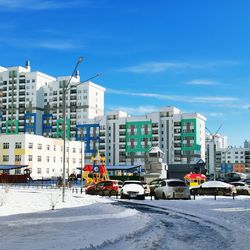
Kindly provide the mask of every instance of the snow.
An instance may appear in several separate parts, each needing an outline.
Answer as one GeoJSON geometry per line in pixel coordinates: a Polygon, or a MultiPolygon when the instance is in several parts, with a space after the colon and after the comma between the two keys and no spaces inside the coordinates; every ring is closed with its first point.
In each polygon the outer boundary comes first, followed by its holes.
{"type": "Polygon", "coordinates": [[[217,188],[218,186],[218,188],[221,187],[231,187],[233,186],[229,184],[224,182],[216,181],[206,181],[208,182],[204,182],[204,183],[200,185],[203,187],[213,187],[217,188]]]}
{"type": "Polygon", "coordinates": [[[66,203],[61,203],[61,190],[11,188],[5,192],[0,186],[0,201],[2,197],[2,205],[0,205],[0,249],[8,250],[17,248],[29,250],[34,249],[120,249],[183,249],[188,243],[188,249],[200,249],[196,242],[204,243],[207,247],[204,249],[210,249],[209,246],[213,246],[218,249],[249,249],[248,240],[250,232],[250,196],[223,197],[217,196],[215,201],[213,196],[196,196],[196,200],[150,200],[149,198],[144,201],[132,200],[123,201],[112,198],[72,193],[67,189],[66,194],[66,203]],[[139,205],[148,205],[155,209],[162,209],[172,216],[167,216],[162,212],[154,217],[146,213],[141,212],[134,208],[139,205]],[[199,231],[205,235],[205,243],[194,233],[199,231]],[[157,224],[159,219],[165,226],[157,224]],[[126,207],[119,204],[131,204],[126,207]],[[52,205],[56,207],[52,211],[52,205]]]}

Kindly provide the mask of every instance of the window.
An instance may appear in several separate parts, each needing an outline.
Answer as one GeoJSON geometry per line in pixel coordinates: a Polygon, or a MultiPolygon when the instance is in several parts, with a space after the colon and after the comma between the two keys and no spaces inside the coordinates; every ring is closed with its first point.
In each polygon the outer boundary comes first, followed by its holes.
{"type": "Polygon", "coordinates": [[[49,174],[49,168],[46,168],[46,173],[49,174]]]}
{"type": "Polygon", "coordinates": [[[21,160],[21,155],[15,155],[15,160],[16,162],[20,162],[21,160]]]}
{"type": "Polygon", "coordinates": [[[47,150],[50,150],[50,145],[47,145],[47,150]]]}
{"type": "Polygon", "coordinates": [[[53,158],[53,162],[56,162],[56,158],[54,156],[53,158]]]}
{"type": "Polygon", "coordinates": [[[48,163],[50,160],[49,156],[46,157],[48,163]]]}
{"type": "Polygon", "coordinates": [[[40,156],[38,156],[37,159],[38,162],[41,162],[42,161],[42,157],[40,156]]]}
{"type": "Polygon", "coordinates": [[[9,149],[9,143],[3,143],[3,149],[9,149]]]}
{"type": "Polygon", "coordinates": [[[54,151],[56,151],[56,145],[54,145],[54,151]]]}
{"type": "Polygon", "coordinates": [[[28,146],[29,149],[32,149],[33,147],[33,143],[29,143],[28,146]]]}
{"type": "Polygon", "coordinates": [[[35,81],[35,79],[32,79],[32,83],[36,82],[35,81]]]}
{"type": "Polygon", "coordinates": [[[73,153],[76,153],[76,149],[74,147],[73,149],[73,153]]]}
{"type": "Polygon", "coordinates": [[[28,155],[28,161],[32,161],[32,155],[28,155]]]}
{"type": "Polygon", "coordinates": [[[76,159],[74,157],[73,159],[73,163],[75,164],[76,163],[76,159]]]}
{"type": "Polygon", "coordinates": [[[42,144],[38,144],[38,149],[42,149],[42,144]]]}
{"type": "Polygon", "coordinates": [[[37,174],[41,174],[42,173],[41,168],[37,168],[37,174]]]}
{"type": "Polygon", "coordinates": [[[21,146],[21,142],[16,142],[15,144],[15,148],[18,149],[20,149],[22,145],[21,146]]]}
{"type": "Polygon", "coordinates": [[[8,162],[9,160],[9,155],[3,155],[3,162],[8,162]]]}

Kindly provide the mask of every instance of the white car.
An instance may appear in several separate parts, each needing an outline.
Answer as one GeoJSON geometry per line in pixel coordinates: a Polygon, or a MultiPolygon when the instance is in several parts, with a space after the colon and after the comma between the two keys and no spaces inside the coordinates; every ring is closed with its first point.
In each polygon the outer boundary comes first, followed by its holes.
{"type": "Polygon", "coordinates": [[[135,198],[144,200],[145,199],[145,195],[144,188],[142,182],[138,181],[125,181],[123,184],[123,185],[120,192],[121,194],[121,199],[126,199],[135,198]]]}
{"type": "Polygon", "coordinates": [[[160,187],[155,188],[154,193],[155,191],[155,199],[190,199],[190,192],[189,188],[184,181],[177,179],[166,179],[168,180],[164,180],[160,183],[160,187]]]}
{"type": "Polygon", "coordinates": [[[190,189],[191,194],[194,195],[223,195],[221,196],[227,195],[232,196],[230,195],[236,194],[236,188],[232,185],[224,182],[218,181],[207,181],[198,186],[195,186],[190,189]]]}
{"type": "Polygon", "coordinates": [[[235,186],[237,193],[237,194],[242,195],[250,195],[250,184],[248,184],[244,182],[232,182],[229,184],[233,184],[231,185],[235,186]]]}

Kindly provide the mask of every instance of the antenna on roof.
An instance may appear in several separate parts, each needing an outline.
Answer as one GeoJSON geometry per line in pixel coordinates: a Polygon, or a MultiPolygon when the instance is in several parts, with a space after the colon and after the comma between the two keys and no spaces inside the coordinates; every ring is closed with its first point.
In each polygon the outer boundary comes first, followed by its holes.
{"type": "Polygon", "coordinates": [[[31,69],[30,65],[30,61],[28,60],[26,60],[25,67],[26,69],[30,70],[31,69]]]}

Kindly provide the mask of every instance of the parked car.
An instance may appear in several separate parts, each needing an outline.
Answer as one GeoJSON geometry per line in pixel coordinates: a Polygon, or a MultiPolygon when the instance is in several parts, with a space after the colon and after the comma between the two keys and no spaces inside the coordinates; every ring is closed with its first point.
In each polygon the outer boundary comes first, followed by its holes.
{"type": "Polygon", "coordinates": [[[232,185],[224,182],[218,181],[207,181],[200,185],[195,187],[192,187],[190,190],[191,194],[196,195],[233,195],[233,193],[236,193],[236,188],[232,185]]]}
{"type": "Polygon", "coordinates": [[[123,182],[118,180],[109,180],[107,181],[103,181],[96,184],[92,184],[87,187],[85,191],[86,194],[95,195],[112,196],[114,196],[120,193],[120,190],[123,184],[123,182]]]}
{"type": "Polygon", "coordinates": [[[145,198],[145,193],[143,185],[141,181],[125,181],[121,189],[121,199],[135,198],[144,200],[145,198]]]}
{"type": "Polygon", "coordinates": [[[225,182],[231,183],[229,182],[234,182],[243,180],[247,178],[247,175],[243,173],[233,172],[229,173],[227,173],[224,178],[221,179],[225,182]]]}
{"type": "Polygon", "coordinates": [[[243,180],[241,181],[248,184],[250,184],[250,178],[247,178],[243,180]]]}
{"type": "Polygon", "coordinates": [[[159,187],[155,188],[154,193],[155,191],[155,199],[190,199],[190,192],[189,188],[184,181],[177,179],[169,179],[161,181],[161,182],[159,187]]]}
{"type": "Polygon", "coordinates": [[[144,181],[142,181],[142,183],[144,190],[145,195],[148,196],[150,195],[150,188],[149,184],[148,184],[144,181]]]}
{"type": "Polygon", "coordinates": [[[150,195],[154,196],[155,193],[154,192],[155,188],[160,187],[160,185],[162,181],[168,179],[166,178],[162,179],[164,178],[158,178],[160,179],[156,179],[150,182],[149,185],[150,191],[150,195]]]}
{"type": "Polygon", "coordinates": [[[248,184],[242,181],[243,182],[233,182],[229,183],[233,185],[234,186],[235,186],[237,193],[237,194],[242,195],[250,195],[250,184],[248,184]]]}

